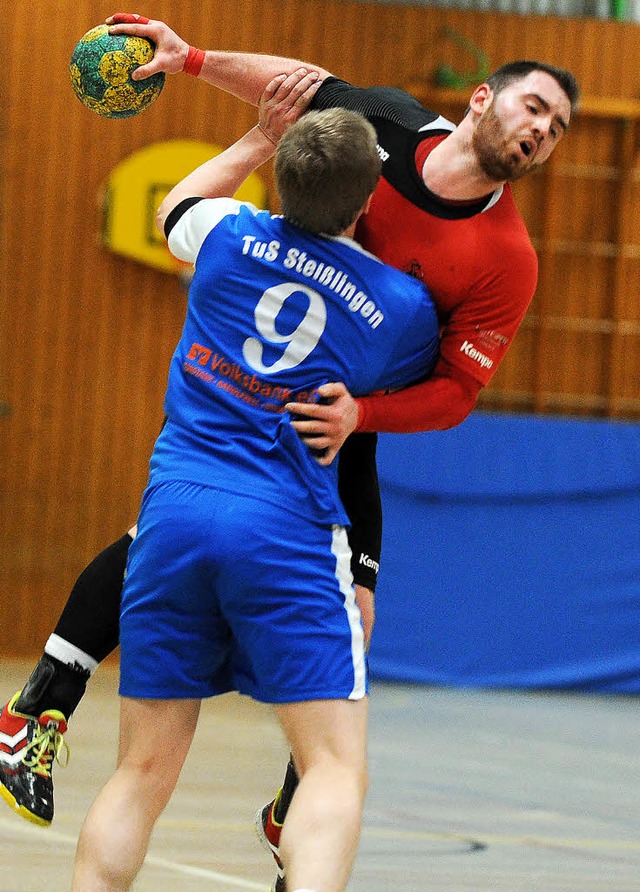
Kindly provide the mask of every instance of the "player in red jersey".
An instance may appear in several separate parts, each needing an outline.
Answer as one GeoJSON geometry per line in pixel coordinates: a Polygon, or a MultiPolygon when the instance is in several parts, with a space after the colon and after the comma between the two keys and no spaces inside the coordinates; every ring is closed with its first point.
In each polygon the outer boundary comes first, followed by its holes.
{"type": "MultiPolygon", "coordinates": [[[[504,134],[505,156],[485,165],[489,169],[472,186],[469,167],[441,172],[448,160],[465,157],[463,149],[451,143],[459,139],[461,129],[426,109],[404,91],[390,88],[357,88],[330,77],[315,95],[314,107],[340,105],[361,111],[376,125],[384,172],[370,211],[358,227],[357,237],[366,248],[396,267],[427,281],[434,295],[442,328],[440,363],[428,381],[390,397],[371,397],[357,401],[356,430],[405,432],[448,428],[462,422],[474,406],[480,389],[489,382],[511,343],[534,293],[537,276],[537,258],[507,182],[500,182],[499,177],[517,178],[544,161],[568,125],[569,99],[556,121],[551,120],[548,146],[537,146],[538,129],[517,119],[514,135],[504,134]]],[[[525,117],[527,96],[538,96],[546,83],[561,108],[564,89],[553,82],[553,75],[526,62],[494,74],[492,91],[482,84],[471,99],[471,112],[506,78],[516,76],[525,117]]],[[[492,107],[480,117],[471,142],[472,147],[494,128],[492,107]]],[[[328,410],[318,407],[318,417],[328,416],[328,410]]],[[[499,91],[496,103],[506,97],[499,91]]]]}
{"type": "MultiPolygon", "coordinates": [[[[396,394],[352,399],[336,385],[333,404],[314,408],[314,420],[294,422],[302,436],[313,436],[315,445],[328,449],[328,461],[349,431],[412,431],[450,428],[465,419],[501,361],[529,305],[536,286],[537,259],[507,184],[543,164],[564,134],[578,102],[578,87],[571,73],[534,61],[506,65],[473,91],[466,116],[458,126],[423,108],[409,93],[392,88],[358,88],[331,76],[326,70],[311,65],[324,80],[311,107],[342,105],[363,112],[377,129],[384,173],[370,212],[356,235],[367,248],[388,262],[425,280],[432,292],[442,326],[441,357],[430,379],[396,394]]],[[[0,729],[22,711],[29,726],[37,727],[37,716],[55,707],[67,718],[78,703],[90,672],[116,644],[119,587],[130,537],[124,537],[96,558],[80,577],[45,654],[22,694],[1,716],[0,729]]],[[[264,87],[276,74],[292,72],[304,63],[272,56],[195,50],[163,23],[118,13],[116,30],[150,36],[158,45],[153,61],[138,71],[141,76],[186,71],[255,105],[264,87]]],[[[381,526],[375,464],[375,435],[350,436],[340,454],[341,495],[352,522],[350,542],[354,556],[354,576],[367,632],[373,624],[373,592],[379,556],[381,526]]],[[[295,770],[290,765],[281,795],[261,812],[258,823],[272,849],[277,847],[279,830],[295,786],[295,770]]],[[[49,770],[45,787],[50,800],[48,824],[52,815],[52,788],[49,770]]],[[[37,817],[38,796],[32,796],[26,810],[37,817]]],[[[284,880],[278,877],[276,892],[284,888],[284,880]]]]}

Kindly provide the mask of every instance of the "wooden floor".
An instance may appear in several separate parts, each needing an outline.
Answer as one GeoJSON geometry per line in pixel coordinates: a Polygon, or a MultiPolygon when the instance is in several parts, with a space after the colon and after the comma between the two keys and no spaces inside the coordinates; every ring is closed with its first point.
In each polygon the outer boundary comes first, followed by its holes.
{"type": "MultiPolygon", "coordinates": [[[[637,892],[640,887],[640,709],[633,698],[465,691],[375,684],[371,699],[370,790],[360,853],[349,892],[478,892],[491,889],[515,892],[637,892]]],[[[233,695],[205,704],[196,739],[174,797],[157,826],[147,861],[135,887],[138,892],[191,892],[195,890],[268,890],[273,866],[253,834],[252,819],[256,808],[274,795],[286,763],[287,748],[269,709],[233,695]]],[[[0,892],[39,892],[43,889],[69,890],[75,842],[85,811],[114,766],[117,729],[116,670],[100,668],[67,733],[72,756],[67,769],[56,768],[56,818],[50,830],[36,829],[15,815],[0,800],[0,892]]],[[[26,680],[29,664],[5,661],[0,666],[0,697],[5,700],[26,680]]]]}

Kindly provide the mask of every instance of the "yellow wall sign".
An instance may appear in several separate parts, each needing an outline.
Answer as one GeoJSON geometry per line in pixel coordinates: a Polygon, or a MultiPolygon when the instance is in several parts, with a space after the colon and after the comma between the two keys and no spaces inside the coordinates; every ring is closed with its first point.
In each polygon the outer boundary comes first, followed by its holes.
{"type": "MultiPolygon", "coordinates": [[[[198,166],[223,151],[222,147],[195,140],[173,140],[148,146],[125,159],[113,171],[108,179],[104,198],[102,239],[105,246],[116,253],[169,273],[181,273],[185,265],[171,256],[164,239],[155,227],[155,214],[158,206],[172,187],[198,166]]],[[[251,202],[261,209],[267,207],[267,191],[265,182],[253,172],[234,196],[240,200],[251,202]]]]}

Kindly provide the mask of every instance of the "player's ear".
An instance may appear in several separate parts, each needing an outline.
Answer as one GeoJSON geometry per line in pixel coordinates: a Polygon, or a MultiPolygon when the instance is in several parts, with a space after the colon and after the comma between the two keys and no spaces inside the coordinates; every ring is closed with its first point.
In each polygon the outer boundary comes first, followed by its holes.
{"type": "Polygon", "coordinates": [[[494,94],[492,89],[489,84],[485,82],[476,87],[469,101],[469,109],[477,114],[481,114],[484,110],[491,103],[494,94]]]}
{"type": "Polygon", "coordinates": [[[374,193],[371,193],[367,199],[364,205],[361,213],[364,214],[362,215],[367,214],[370,208],[374,193]]]}

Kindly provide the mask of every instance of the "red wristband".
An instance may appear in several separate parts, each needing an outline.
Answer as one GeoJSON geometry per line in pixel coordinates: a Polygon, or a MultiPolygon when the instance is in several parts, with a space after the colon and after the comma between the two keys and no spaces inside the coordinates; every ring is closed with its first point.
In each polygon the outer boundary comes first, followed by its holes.
{"type": "Polygon", "coordinates": [[[205,58],[205,51],[189,46],[188,53],[183,68],[184,72],[198,78],[201,71],[205,58]]]}

